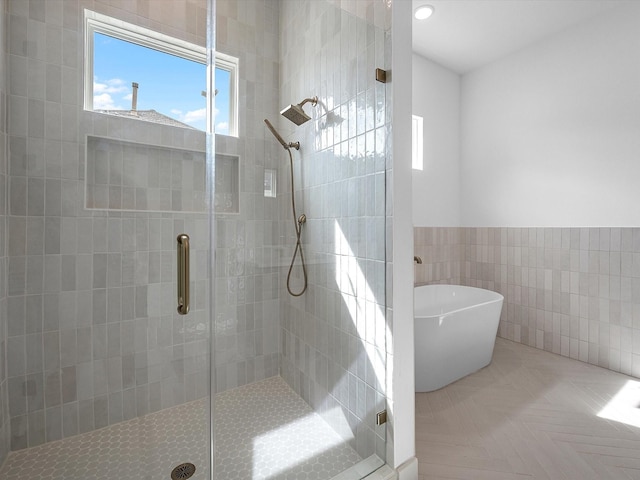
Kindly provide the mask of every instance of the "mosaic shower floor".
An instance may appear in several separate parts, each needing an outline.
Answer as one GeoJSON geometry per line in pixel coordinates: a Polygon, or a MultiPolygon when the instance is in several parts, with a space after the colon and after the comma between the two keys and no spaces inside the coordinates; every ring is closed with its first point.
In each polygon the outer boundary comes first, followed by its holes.
{"type": "MultiPolygon", "coordinates": [[[[302,399],[295,394],[280,376],[268,379],[216,395],[216,479],[227,480],[327,480],[362,460],[302,399]]],[[[74,437],[11,453],[0,470],[0,478],[4,480],[104,480],[122,477],[149,480],[169,479],[171,470],[183,462],[195,463],[197,470],[192,480],[208,479],[207,439],[207,399],[203,399],[74,437]]]]}

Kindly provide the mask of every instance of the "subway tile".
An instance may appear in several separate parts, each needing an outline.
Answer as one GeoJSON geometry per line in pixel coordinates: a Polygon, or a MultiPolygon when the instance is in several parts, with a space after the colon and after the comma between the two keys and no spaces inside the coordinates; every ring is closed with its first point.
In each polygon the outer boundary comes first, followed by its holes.
{"type": "Polygon", "coordinates": [[[42,333],[35,333],[33,334],[26,335],[25,340],[25,349],[26,359],[25,370],[26,374],[34,374],[43,372],[43,337],[42,333]]]}
{"type": "Polygon", "coordinates": [[[23,385],[23,391],[27,399],[27,412],[35,412],[44,408],[44,381],[42,373],[33,373],[26,376],[26,379],[23,385]]]}
{"type": "Polygon", "coordinates": [[[47,332],[43,333],[43,347],[44,351],[43,358],[43,368],[45,372],[49,372],[53,370],[58,371],[60,366],[60,358],[59,333],[56,331],[52,332],[47,332]]]}
{"type": "Polygon", "coordinates": [[[61,216],[61,197],[62,193],[60,180],[56,179],[47,179],[45,186],[46,191],[45,200],[45,211],[46,215],[51,216],[61,216]]]}
{"type": "Polygon", "coordinates": [[[26,316],[25,329],[27,334],[42,332],[43,330],[43,295],[29,295],[25,297],[25,310],[26,316]]]}
{"type": "Polygon", "coordinates": [[[27,181],[27,189],[28,193],[27,198],[27,215],[32,216],[40,216],[44,215],[45,193],[45,184],[43,179],[35,178],[29,178],[27,181]]]}
{"type": "Polygon", "coordinates": [[[65,329],[60,331],[60,356],[61,354],[60,363],[62,368],[68,367],[74,365],[76,362],[76,329],[65,329]]]}
{"type": "Polygon", "coordinates": [[[107,284],[107,254],[93,254],[93,263],[92,267],[93,275],[93,288],[106,288],[107,284]]]}
{"type": "Polygon", "coordinates": [[[103,358],[98,359],[93,361],[93,395],[95,397],[104,395],[108,393],[108,365],[107,360],[103,358]]]}
{"type": "Polygon", "coordinates": [[[60,239],[61,219],[58,217],[45,217],[45,226],[44,239],[45,241],[44,250],[46,254],[60,254],[60,239]]]}
{"type": "Polygon", "coordinates": [[[27,448],[28,444],[27,427],[27,415],[12,416],[10,421],[11,427],[11,450],[18,450],[22,449],[27,448]]]}
{"type": "Polygon", "coordinates": [[[123,403],[122,390],[117,392],[113,393],[108,396],[108,423],[111,424],[118,423],[123,421],[123,403]]]}
{"type": "Polygon", "coordinates": [[[76,288],[76,256],[72,255],[62,255],[61,260],[61,285],[60,287],[62,291],[74,291],[76,288]]]}
{"type": "Polygon", "coordinates": [[[45,293],[51,293],[60,292],[61,286],[61,257],[58,255],[46,255],[44,258],[44,268],[43,289],[45,293]]]}
{"type": "Polygon", "coordinates": [[[107,326],[103,324],[94,324],[92,331],[93,360],[98,360],[107,358],[107,326]]]}
{"type": "Polygon", "coordinates": [[[13,297],[8,297],[7,302],[8,336],[11,337],[23,335],[25,334],[26,315],[25,296],[15,296],[13,297]]]}
{"type": "Polygon", "coordinates": [[[15,376],[13,377],[9,377],[8,382],[8,403],[9,413],[12,418],[24,415],[27,411],[27,398],[23,387],[24,383],[24,376],[15,376]]]}
{"type": "Polygon", "coordinates": [[[94,403],[93,399],[86,399],[78,402],[78,421],[79,433],[85,433],[90,431],[95,428],[94,423],[94,403]]]}
{"type": "Polygon", "coordinates": [[[98,325],[105,324],[107,320],[107,300],[106,296],[107,290],[103,288],[104,289],[94,289],[92,292],[92,308],[91,312],[89,316],[93,325],[98,325]]]}
{"type": "MultiPolygon", "coordinates": [[[[80,306],[78,300],[79,297],[76,291],[71,292],[62,292],[58,295],[53,296],[52,299],[57,301],[57,321],[60,330],[71,329],[75,329],[78,325],[78,313],[80,310],[80,306]]],[[[51,305],[47,311],[45,317],[49,318],[53,318],[55,314],[54,305],[51,305]]],[[[45,320],[45,324],[49,321],[45,320]]]]}
{"type": "Polygon", "coordinates": [[[63,436],[68,437],[78,434],[78,402],[71,402],[63,405],[62,412],[63,436]]]}
{"type": "Polygon", "coordinates": [[[9,111],[11,111],[11,120],[9,123],[8,133],[15,136],[28,137],[28,120],[29,102],[27,98],[23,97],[9,96],[9,111]]]}
{"type": "Polygon", "coordinates": [[[121,289],[117,288],[111,288],[107,290],[107,323],[119,327],[118,323],[122,320],[122,302],[121,289]]]}
{"type": "Polygon", "coordinates": [[[29,99],[28,104],[28,136],[35,138],[44,138],[44,113],[45,109],[43,100],[29,99]]]}
{"type": "Polygon", "coordinates": [[[10,189],[9,206],[11,215],[27,215],[27,177],[10,177],[10,189]]]}
{"type": "Polygon", "coordinates": [[[66,405],[71,403],[75,403],[77,399],[77,390],[78,386],[76,373],[77,369],[75,365],[70,366],[62,368],[61,377],[61,384],[62,402],[66,405]]]}
{"type": "Polygon", "coordinates": [[[10,240],[9,247],[11,256],[22,254],[35,255],[42,255],[44,252],[44,219],[33,217],[11,217],[10,224],[10,240]],[[22,242],[21,246],[16,245],[12,247],[12,242],[22,242]]]}
{"type": "Polygon", "coordinates": [[[63,434],[62,415],[62,408],[59,406],[55,406],[57,407],[50,408],[45,411],[45,417],[46,421],[45,430],[45,441],[48,442],[57,440],[61,440],[63,434]]]}
{"type": "Polygon", "coordinates": [[[61,405],[62,403],[62,392],[61,373],[59,369],[54,371],[50,371],[45,374],[45,384],[44,388],[45,402],[45,407],[48,408],[61,405]]]}

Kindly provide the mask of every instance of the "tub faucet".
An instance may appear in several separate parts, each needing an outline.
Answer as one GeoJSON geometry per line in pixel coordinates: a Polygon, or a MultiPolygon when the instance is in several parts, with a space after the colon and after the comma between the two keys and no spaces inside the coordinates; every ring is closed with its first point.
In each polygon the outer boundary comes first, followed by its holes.
{"type": "Polygon", "coordinates": [[[421,257],[417,256],[414,256],[414,262],[417,264],[421,264],[423,263],[421,257]]]}

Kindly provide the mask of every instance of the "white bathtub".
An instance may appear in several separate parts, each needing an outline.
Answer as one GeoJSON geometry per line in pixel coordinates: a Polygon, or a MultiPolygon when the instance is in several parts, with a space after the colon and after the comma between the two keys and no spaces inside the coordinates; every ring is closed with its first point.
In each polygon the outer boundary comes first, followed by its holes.
{"type": "Polygon", "coordinates": [[[443,387],[488,365],[491,361],[504,297],[499,293],[478,288],[453,285],[427,285],[414,287],[415,353],[415,391],[420,392],[429,392],[443,387]]]}

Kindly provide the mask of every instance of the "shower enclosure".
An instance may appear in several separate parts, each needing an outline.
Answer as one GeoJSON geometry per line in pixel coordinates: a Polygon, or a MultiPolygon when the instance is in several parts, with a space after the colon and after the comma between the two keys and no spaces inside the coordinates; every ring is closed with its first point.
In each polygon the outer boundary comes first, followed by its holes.
{"type": "Polygon", "coordinates": [[[263,479],[362,478],[386,461],[387,344],[385,188],[389,129],[388,86],[375,80],[375,68],[388,68],[391,6],[384,0],[45,0],[3,0],[0,15],[0,94],[2,154],[0,189],[0,478],[109,478],[126,473],[133,478],[263,479]],[[120,41],[150,49],[150,60],[125,62],[133,53],[99,56],[120,41]],[[192,65],[155,73],[158,65],[177,58],[193,63],[196,80],[174,76],[192,65]],[[299,150],[291,149],[293,182],[289,182],[289,158],[262,120],[267,119],[288,143],[300,142],[299,150]],[[298,126],[279,114],[288,105],[311,118],[298,126]],[[158,97],[169,105],[148,103],[155,83],[168,86],[158,97]],[[291,198],[306,221],[292,229],[291,198]],[[125,70],[111,74],[99,68],[123,63],[125,70]],[[316,97],[317,105],[295,105],[300,99],[316,97]],[[306,272],[294,252],[303,248],[306,272]],[[204,115],[215,135],[204,132],[204,115]]]}

